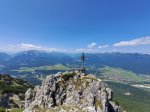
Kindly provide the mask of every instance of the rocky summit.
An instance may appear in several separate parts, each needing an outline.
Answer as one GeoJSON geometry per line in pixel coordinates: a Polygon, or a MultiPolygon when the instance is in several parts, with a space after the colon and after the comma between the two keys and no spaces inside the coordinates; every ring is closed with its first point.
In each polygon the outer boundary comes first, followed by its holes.
{"type": "Polygon", "coordinates": [[[25,108],[24,112],[119,112],[119,107],[113,100],[112,102],[112,97],[113,93],[111,89],[107,87],[107,86],[104,82],[97,78],[93,75],[87,75],[78,71],[71,71],[73,72],[58,73],[54,75],[47,76],[45,80],[43,81],[41,86],[36,86],[33,90],[29,88],[25,94],[25,108]]]}

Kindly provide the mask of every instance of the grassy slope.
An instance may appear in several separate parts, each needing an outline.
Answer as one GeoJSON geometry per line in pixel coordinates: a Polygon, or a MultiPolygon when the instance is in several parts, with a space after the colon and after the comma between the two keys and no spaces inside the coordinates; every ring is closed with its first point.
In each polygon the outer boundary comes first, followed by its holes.
{"type": "Polygon", "coordinates": [[[124,80],[128,81],[139,82],[143,80],[143,78],[138,76],[138,75],[132,72],[128,71],[118,68],[114,68],[106,66],[106,67],[100,69],[102,75],[106,78],[112,78],[116,80],[124,80]]]}
{"type": "Polygon", "coordinates": [[[107,83],[109,86],[114,92],[113,91],[114,95],[114,100],[118,102],[119,102],[119,103],[123,109],[124,110],[126,110],[126,112],[150,112],[150,92],[145,91],[141,89],[136,88],[129,85],[119,83],[111,82],[107,82],[107,83]],[[125,94],[126,92],[130,92],[131,94],[130,96],[126,96],[125,94]]]}
{"type": "Polygon", "coordinates": [[[35,70],[72,70],[72,68],[66,66],[60,65],[62,64],[59,64],[51,66],[47,66],[33,67],[28,68],[30,67],[22,67],[21,69],[17,70],[13,70],[11,71],[16,71],[21,73],[22,72],[31,72],[35,70]]]}

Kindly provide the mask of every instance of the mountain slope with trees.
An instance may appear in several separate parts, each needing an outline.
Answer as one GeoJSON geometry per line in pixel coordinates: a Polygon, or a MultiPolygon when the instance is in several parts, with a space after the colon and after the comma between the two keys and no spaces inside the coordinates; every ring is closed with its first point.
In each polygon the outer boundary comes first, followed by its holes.
{"type": "Polygon", "coordinates": [[[0,107],[5,108],[20,108],[24,107],[24,103],[25,93],[28,88],[32,88],[32,85],[31,85],[25,81],[20,79],[14,78],[9,75],[5,74],[0,74],[0,107]]]}

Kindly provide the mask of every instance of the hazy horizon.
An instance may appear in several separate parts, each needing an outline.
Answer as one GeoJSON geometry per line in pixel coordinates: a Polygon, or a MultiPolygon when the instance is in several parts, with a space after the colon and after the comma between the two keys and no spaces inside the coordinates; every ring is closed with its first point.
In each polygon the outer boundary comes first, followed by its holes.
{"type": "Polygon", "coordinates": [[[31,51],[43,52],[44,54],[44,52],[47,53],[58,53],[71,54],[80,54],[84,53],[89,54],[112,54],[116,53],[125,54],[137,54],[150,55],[150,52],[149,54],[147,53],[131,52],[112,52],[114,51],[110,52],[70,52],[56,51],[50,51],[40,50],[36,50],[32,49],[34,50],[25,50],[13,52],[4,51],[0,51],[0,53],[4,53],[9,55],[11,55],[9,56],[14,55],[26,52],[31,51]]]}

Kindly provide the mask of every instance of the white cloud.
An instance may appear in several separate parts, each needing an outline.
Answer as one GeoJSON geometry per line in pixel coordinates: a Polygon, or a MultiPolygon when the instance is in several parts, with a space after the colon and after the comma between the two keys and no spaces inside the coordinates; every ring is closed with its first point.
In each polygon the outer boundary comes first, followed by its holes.
{"type": "Polygon", "coordinates": [[[135,46],[142,45],[146,45],[150,44],[150,36],[148,36],[140,38],[127,41],[122,41],[118,43],[113,44],[113,46],[118,46],[116,47],[121,46],[135,46]]]}
{"type": "Polygon", "coordinates": [[[75,50],[78,52],[85,52],[87,50],[83,48],[80,48],[75,50]]]}
{"type": "Polygon", "coordinates": [[[86,48],[85,48],[80,48],[75,50],[78,52],[86,52],[90,50],[86,48]]]}
{"type": "Polygon", "coordinates": [[[17,44],[17,47],[24,49],[42,49],[42,47],[41,46],[37,46],[32,44],[20,43],[22,44],[17,44]]]}
{"type": "Polygon", "coordinates": [[[50,52],[55,51],[59,52],[60,51],[64,51],[56,48],[51,48],[43,46],[36,45],[27,43],[20,43],[22,44],[13,45],[9,45],[10,49],[9,47],[9,51],[13,50],[19,52],[17,51],[30,50],[42,50],[50,52]]]}
{"type": "Polygon", "coordinates": [[[92,42],[89,46],[88,44],[88,48],[90,48],[91,49],[96,47],[97,45],[97,44],[93,42],[93,44],[92,42]]]}
{"type": "Polygon", "coordinates": [[[99,49],[100,47],[100,49],[109,47],[109,45],[101,45],[103,46],[98,46],[99,49]]]}
{"type": "Polygon", "coordinates": [[[78,52],[95,52],[95,50],[94,49],[84,48],[80,48],[75,50],[78,52]]]}
{"type": "Polygon", "coordinates": [[[99,51],[98,48],[106,48],[110,46],[108,45],[98,46],[97,48],[97,44],[93,42],[92,44],[91,42],[90,46],[89,44],[87,48],[80,48],[75,50],[78,52],[93,52],[94,53],[99,51]]]}

